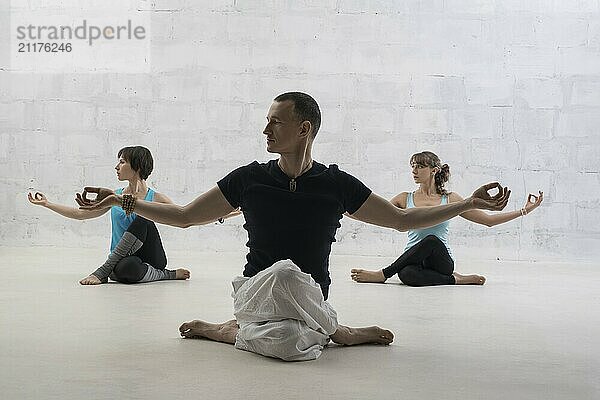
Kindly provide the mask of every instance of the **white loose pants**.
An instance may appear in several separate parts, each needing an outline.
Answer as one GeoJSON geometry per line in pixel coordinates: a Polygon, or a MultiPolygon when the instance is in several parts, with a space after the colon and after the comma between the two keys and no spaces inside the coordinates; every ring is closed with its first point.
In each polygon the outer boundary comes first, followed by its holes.
{"type": "Polygon", "coordinates": [[[281,260],[251,278],[237,277],[233,282],[234,312],[239,328],[235,344],[236,348],[289,361],[313,360],[319,357],[323,348],[329,341],[329,336],[335,332],[338,326],[337,315],[328,302],[324,300],[320,286],[308,274],[304,273],[290,260],[281,260]]]}

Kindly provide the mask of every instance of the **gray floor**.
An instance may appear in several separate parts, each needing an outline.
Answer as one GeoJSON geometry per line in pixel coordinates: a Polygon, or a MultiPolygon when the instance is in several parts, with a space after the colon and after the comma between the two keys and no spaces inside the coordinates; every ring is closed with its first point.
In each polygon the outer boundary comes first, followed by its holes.
{"type": "Polygon", "coordinates": [[[329,347],[317,362],[286,363],[233,349],[228,345],[201,340],[180,340],[177,329],[182,321],[199,318],[220,322],[231,318],[230,278],[239,272],[243,254],[170,254],[171,265],[190,265],[193,279],[187,282],[163,282],[131,286],[112,284],[84,288],[76,282],[96,267],[104,252],[47,248],[19,249],[0,247],[0,262],[4,273],[0,282],[0,398],[5,399],[111,399],[256,398],[267,399],[372,399],[600,399],[600,267],[590,264],[470,262],[461,267],[460,272],[481,272],[489,279],[484,287],[455,287],[409,288],[394,279],[385,285],[357,285],[349,279],[348,269],[353,266],[375,267],[390,259],[347,257],[332,257],[333,283],[331,301],[344,325],[378,325],[391,329],[397,337],[391,346],[329,347]]]}

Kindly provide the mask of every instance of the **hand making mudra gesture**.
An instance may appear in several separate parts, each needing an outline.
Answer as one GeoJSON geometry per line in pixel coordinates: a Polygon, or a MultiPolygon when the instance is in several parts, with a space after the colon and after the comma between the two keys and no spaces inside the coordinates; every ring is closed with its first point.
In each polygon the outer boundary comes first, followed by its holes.
{"type": "MultiPolygon", "coordinates": [[[[109,188],[95,187],[84,187],[82,193],[76,193],[76,201],[79,205],[81,210],[101,210],[115,206],[123,206],[123,195],[119,195],[109,188]],[[88,194],[96,194],[95,198],[88,198],[88,194]]],[[[224,222],[223,220],[243,214],[239,208],[230,213],[214,221],[224,222]]],[[[135,201],[134,199],[133,208],[138,200],[134,195],[135,201]]]]}

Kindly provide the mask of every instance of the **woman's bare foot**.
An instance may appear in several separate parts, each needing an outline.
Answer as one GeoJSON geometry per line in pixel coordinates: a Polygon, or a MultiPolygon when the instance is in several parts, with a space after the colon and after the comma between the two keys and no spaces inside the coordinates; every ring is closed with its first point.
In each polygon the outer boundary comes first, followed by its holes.
{"type": "Polygon", "coordinates": [[[92,274],[86,277],[79,281],[80,284],[83,285],[98,285],[102,283],[102,282],[99,278],[92,274]]]}
{"type": "Polygon", "coordinates": [[[359,269],[351,269],[351,277],[354,281],[364,283],[384,283],[386,280],[382,270],[375,271],[359,269]]]}
{"type": "Polygon", "coordinates": [[[191,275],[189,270],[181,268],[180,268],[176,270],[176,278],[174,279],[180,280],[184,280],[189,279],[191,275]]]}
{"type": "Polygon", "coordinates": [[[483,276],[477,275],[462,275],[454,271],[453,275],[455,279],[455,284],[458,285],[484,285],[487,279],[483,276]]]}
{"type": "Polygon", "coordinates": [[[336,343],[349,346],[367,343],[389,345],[393,340],[394,336],[392,332],[376,326],[357,328],[353,328],[340,325],[334,334],[330,336],[331,340],[336,343]]]}
{"type": "Polygon", "coordinates": [[[234,344],[239,327],[236,320],[231,320],[221,324],[214,324],[199,320],[196,320],[184,323],[179,327],[180,334],[183,338],[196,339],[204,338],[225,343],[234,344]]]}

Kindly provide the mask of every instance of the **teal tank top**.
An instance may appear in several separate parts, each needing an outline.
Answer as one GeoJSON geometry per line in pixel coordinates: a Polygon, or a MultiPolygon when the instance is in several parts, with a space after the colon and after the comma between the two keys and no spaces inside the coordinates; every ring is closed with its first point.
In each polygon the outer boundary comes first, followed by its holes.
{"type": "MultiPolygon", "coordinates": [[[[135,218],[137,214],[133,213],[127,216],[121,207],[117,206],[111,206],[111,213],[112,237],[111,242],[110,249],[111,253],[117,245],[121,238],[135,218]]],[[[146,201],[153,201],[154,197],[154,190],[149,187],[147,193],[144,199],[146,201]]],[[[115,193],[119,195],[123,193],[123,188],[115,190],[115,193]]]]}
{"type": "MultiPolygon", "coordinates": [[[[449,224],[449,220],[434,226],[424,229],[408,230],[408,242],[404,251],[406,251],[426,237],[430,235],[434,235],[439,238],[446,247],[451,258],[454,259],[453,255],[448,242],[449,224]]],[[[409,193],[407,199],[407,208],[415,208],[414,202],[413,193],[409,193]]],[[[442,195],[441,204],[442,205],[448,204],[448,195],[442,195]]]]}

